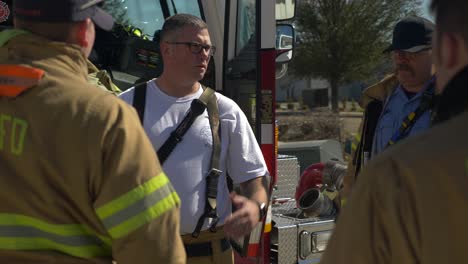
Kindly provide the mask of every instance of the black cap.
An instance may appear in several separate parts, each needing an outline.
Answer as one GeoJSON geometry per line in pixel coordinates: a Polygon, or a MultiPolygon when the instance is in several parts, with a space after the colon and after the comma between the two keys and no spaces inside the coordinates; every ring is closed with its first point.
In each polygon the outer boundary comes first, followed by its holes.
{"type": "Polygon", "coordinates": [[[398,22],[395,27],[393,31],[393,35],[392,44],[383,52],[389,52],[395,50],[399,50],[413,53],[418,52],[422,50],[431,48],[432,37],[432,33],[434,29],[434,24],[430,21],[426,19],[419,17],[408,17],[398,22]]]}
{"type": "Polygon", "coordinates": [[[105,30],[111,30],[113,26],[113,18],[96,5],[104,1],[105,0],[14,0],[13,3],[14,16],[22,19],[45,22],[76,22],[83,21],[87,18],[90,18],[96,25],[105,30]]]}

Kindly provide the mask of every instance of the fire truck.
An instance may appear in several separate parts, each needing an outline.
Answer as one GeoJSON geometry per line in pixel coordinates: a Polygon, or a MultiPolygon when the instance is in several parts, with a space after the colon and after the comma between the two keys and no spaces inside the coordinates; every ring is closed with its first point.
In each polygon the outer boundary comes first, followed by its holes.
{"type": "MultiPolygon", "coordinates": [[[[162,72],[163,66],[158,47],[159,32],[166,18],[177,13],[189,13],[199,17],[207,22],[212,43],[218,49],[212,59],[202,83],[233,99],[245,113],[260,145],[272,178],[272,187],[276,184],[282,190],[290,184],[294,189],[299,177],[294,157],[278,158],[278,148],[275,109],[275,80],[287,72],[287,64],[293,57],[295,38],[294,27],[289,23],[295,16],[296,0],[109,0],[102,7],[113,15],[117,23],[112,32],[106,32],[96,29],[96,43],[90,59],[99,68],[107,71],[116,85],[123,90],[142,82],[158,76],[162,72]],[[277,177],[283,177],[279,182],[277,177]]],[[[280,217],[272,215],[272,204],[279,200],[271,202],[266,221],[260,225],[241,243],[243,246],[236,256],[236,263],[314,263],[318,261],[330,234],[333,219],[301,219],[291,216],[294,212],[295,203],[293,199],[276,209],[280,217]],[[297,230],[301,225],[312,227],[313,231],[307,232],[297,230]],[[277,226],[272,228],[272,219],[276,220],[277,226]],[[287,211],[290,206],[294,211],[287,211]]],[[[0,0],[0,30],[11,27],[11,0],[0,0]]]]}

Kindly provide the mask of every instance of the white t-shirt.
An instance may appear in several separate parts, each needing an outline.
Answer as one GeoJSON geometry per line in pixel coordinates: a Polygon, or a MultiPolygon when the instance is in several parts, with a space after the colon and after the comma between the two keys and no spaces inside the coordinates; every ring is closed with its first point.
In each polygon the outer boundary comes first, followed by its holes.
{"type": "MultiPolygon", "coordinates": [[[[189,234],[193,232],[200,217],[204,211],[205,201],[206,177],[210,168],[212,149],[212,139],[207,110],[197,118],[183,138],[164,163],[163,169],[170,179],[181,199],[181,234],[189,234]]],[[[226,170],[236,184],[266,175],[267,169],[262,153],[251,128],[245,115],[234,101],[216,92],[219,111],[221,131],[220,135],[221,141],[220,168],[223,172],[218,181],[217,211],[220,218],[218,225],[223,224],[226,217],[231,214],[231,205],[226,180],[226,170]]],[[[155,82],[151,81],[148,85],[146,93],[146,101],[144,119],[144,128],[156,151],[160,148],[177,126],[184,118],[190,107],[192,100],[200,97],[203,91],[201,87],[195,94],[180,98],[168,96],[158,88],[155,82]]],[[[119,95],[124,100],[131,105],[133,101],[134,87],[119,95]]],[[[207,229],[212,221],[205,221],[202,231],[207,229]]]]}

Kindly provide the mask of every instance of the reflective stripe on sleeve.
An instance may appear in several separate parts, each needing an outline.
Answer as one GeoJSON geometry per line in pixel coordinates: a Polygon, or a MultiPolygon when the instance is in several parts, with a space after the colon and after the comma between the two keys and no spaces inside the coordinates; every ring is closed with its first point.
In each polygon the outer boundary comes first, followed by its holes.
{"type": "Polygon", "coordinates": [[[108,203],[96,209],[97,214],[104,224],[112,238],[116,239],[124,236],[136,229],[156,218],[173,208],[180,203],[180,199],[170,183],[166,175],[162,173],[150,180],[108,203]]]}
{"type": "Polygon", "coordinates": [[[110,240],[98,235],[89,228],[83,225],[73,224],[51,224],[33,217],[23,215],[0,213],[0,248],[6,250],[55,250],[73,256],[85,258],[111,256],[111,251],[110,240]]]}

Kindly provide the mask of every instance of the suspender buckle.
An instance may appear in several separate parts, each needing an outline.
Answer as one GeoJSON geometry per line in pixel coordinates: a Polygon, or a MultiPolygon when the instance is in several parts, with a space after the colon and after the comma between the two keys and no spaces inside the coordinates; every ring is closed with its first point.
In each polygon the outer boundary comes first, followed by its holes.
{"type": "Polygon", "coordinates": [[[213,221],[209,228],[210,232],[215,233],[217,231],[216,228],[217,224],[219,220],[219,218],[216,214],[216,217],[213,218],[213,221]]]}
{"type": "Polygon", "coordinates": [[[217,195],[217,191],[219,176],[221,175],[222,171],[213,167],[209,172],[206,179],[206,195],[205,210],[203,215],[199,219],[197,225],[195,229],[192,233],[192,237],[197,238],[199,235],[205,219],[210,217],[213,221],[209,228],[210,232],[216,232],[216,226],[219,220],[219,217],[216,210],[217,206],[216,199],[217,195]]]}
{"type": "MultiPolygon", "coordinates": [[[[207,187],[206,191],[207,199],[213,198],[211,199],[216,199],[217,194],[217,190],[219,177],[221,175],[222,171],[218,169],[214,168],[212,168],[209,172],[206,179],[207,183],[206,185],[207,187]]],[[[216,205],[215,205],[211,207],[216,209],[216,205]]]]}
{"type": "Polygon", "coordinates": [[[210,209],[208,204],[207,203],[206,208],[204,214],[200,217],[197,223],[197,225],[195,229],[192,233],[192,237],[196,238],[198,237],[200,233],[205,219],[208,218],[214,219],[212,223],[211,223],[209,228],[210,232],[216,232],[216,227],[219,220],[219,216],[217,215],[216,208],[212,208],[210,209]]]}
{"type": "Polygon", "coordinates": [[[214,168],[213,168],[209,171],[208,176],[209,177],[219,177],[221,175],[222,171],[218,169],[214,168]]]}

